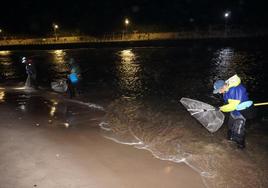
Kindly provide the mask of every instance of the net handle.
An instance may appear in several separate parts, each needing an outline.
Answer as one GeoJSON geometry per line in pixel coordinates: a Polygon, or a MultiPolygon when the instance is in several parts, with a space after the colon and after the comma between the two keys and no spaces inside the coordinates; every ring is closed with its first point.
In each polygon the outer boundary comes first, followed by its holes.
{"type": "Polygon", "coordinates": [[[261,103],[254,103],[254,106],[259,106],[268,105],[268,102],[265,102],[261,103]]]}

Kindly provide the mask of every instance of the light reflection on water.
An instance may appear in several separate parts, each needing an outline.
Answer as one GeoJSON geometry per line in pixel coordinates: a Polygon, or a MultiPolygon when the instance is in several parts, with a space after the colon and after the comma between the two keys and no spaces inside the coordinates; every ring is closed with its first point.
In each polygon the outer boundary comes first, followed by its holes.
{"type": "MultiPolygon", "coordinates": [[[[254,94],[255,98],[267,96],[267,87],[259,87],[266,84],[262,81],[267,79],[267,70],[264,63],[267,59],[263,50],[261,54],[263,59],[259,63],[258,56],[254,50],[243,50],[233,47],[216,47],[206,51],[203,47],[196,49],[179,48],[108,49],[50,50],[40,54],[44,57],[44,62],[39,62],[43,72],[44,80],[49,76],[54,78],[66,76],[67,67],[65,63],[69,57],[79,57],[80,65],[90,70],[84,74],[85,82],[91,82],[90,88],[84,91],[94,95],[101,100],[105,98],[98,92],[94,93],[97,86],[102,88],[104,92],[111,90],[124,96],[137,96],[153,94],[152,101],[148,98],[130,102],[126,101],[119,97],[123,101],[109,101],[107,124],[101,124],[102,128],[106,130],[105,137],[120,143],[130,144],[140,148],[150,150],[157,158],[179,162],[185,162],[199,172],[202,176],[213,177],[216,169],[224,170],[222,162],[224,157],[230,156],[226,151],[226,145],[222,144],[220,139],[214,143],[216,138],[210,135],[183,110],[178,103],[174,104],[169,101],[178,101],[180,97],[206,97],[208,103],[215,101],[211,96],[213,82],[217,79],[226,79],[236,73],[242,78],[242,82],[249,87],[249,91],[256,90],[254,94]],[[164,96],[164,102],[159,100],[164,96]],[[46,68],[45,63],[50,65],[46,68]]],[[[69,106],[54,104],[50,101],[46,113],[53,117],[57,114],[61,114],[65,117],[71,116],[68,112],[69,106]]],[[[7,72],[12,72],[11,68],[14,61],[10,55],[14,52],[0,59],[5,64],[7,72]],[[3,60],[7,57],[12,59],[3,60]]],[[[27,104],[25,110],[30,108],[27,104]]],[[[20,52],[17,56],[24,54],[20,52]]]]}
{"type": "Polygon", "coordinates": [[[53,52],[52,50],[53,58],[54,58],[53,61],[54,63],[59,64],[63,64],[65,61],[66,52],[63,50],[54,50],[53,52]]]}
{"type": "MultiPolygon", "coordinates": [[[[5,101],[5,91],[2,91],[0,90],[0,103],[5,101]]],[[[1,89],[1,88],[0,88],[1,89]]]]}
{"type": "Polygon", "coordinates": [[[215,53],[215,57],[216,56],[212,61],[216,63],[214,63],[215,68],[213,72],[213,76],[216,76],[212,78],[212,80],[223,79],[225,79],[226,75],[226,73],[231,74],[229,75],[235,74],[235,70],[233,67],[234,61],[233,63],[234,55],[234,50],[230,48],[224,48],[219,50],[215,53]]]}
{"type": "Polygon", "coordinates": [[[148,96],[164,97],[170,100],[176,100],[180,97],[193,97],[200,98],[204,97],[211,100],[211,94],[213,83],[216,79],[226,79],[236,73],[242,78],[242,82],[249,87],[249,91],[257,89],[261,93],[254,93],[258,97],[262,97],[266,93],[263,81],[267,78],[265,68],[265,54],[261,51],[257,53],[253,50],[241,50],[234,47],[214,48],[207,50],[204,48],[196,49],[185,49],[179,48],[148,48],[116,49],[93,49],[59,50],[33,51],[27,52],[21,51],[11,51],[0,57],[0,69],[1,81],[14,79],[15,80],[25,81],[26,77],[25,66],[20,63],[20,56],[32,56],[36,64],[38,70],[37,79],[43,84],[50,86],[50,82],[56,79],[65,78],[68,70],[67,64],[68,60],[72,57],[77,61],[82,70],[82,84],[86,85],[90,83],[87,88],[82,88],[86,92],[92,92],[92,87],[97,87],[114,91],[114,92],[129,96],[148,96]]]}
{"type": "Polygon", "coordinates": [[[13,62],[11,57],[12,53],[11,51],[0,51],[0,71],[1,69],[0,74],[0,80],[2,79],[1,77],[10,79],[10,78],[14,78],[16,73],[16,69],[12,64],[13,62]]]}
{"type": "Polygon", "coordinates": [[[139,78],[140,66],[141,65],[137,62],[137,55],[131,49],[127,49],[125,50],[119,51],[119,53],[118,53],[121,59],[121,61],[117,66],[117,72],[119,80],[119,86],[122,90],[127,92],[129,93],[137,91],[140,92],[141,88],[141,83],[139,78]]]}
{"type": "Polygon", "coordinates": [[[229,48],[224,48],[217,50],[214,54],[214,56],[211,61],[211,66],[212,64],[210,75],[210,85],[212,85],[215,80],[220,79],[226,80],[230,77],[237,73],[240,78],[243,84],[247,86],[249,92],[251,93],[255,92],[256,89],[260,91],[263,89],[259,87],[260,83],[266,76],[266,70],[260,70],[265,68],[265,65],[257,60],[258,56],[255,55],[255,51],[251,53],[243,51],[239,51],[236,49],[228,47],[229,48]]]}
{"type": "Polygon", "coordinates": [[[11,54],[11,51],[0,51],[0,56],[7,56],[11,54]]]}
{"type": "Polygon", "coordinates": [[[52,62],[51,62],[53,65],[53,69],[57,72],[63,72],[68,71],[67,63],[65,62],[67,62],[66,51],[64,50],[53,50],[52,52],[51,50],[52,58],[52,62]]]}

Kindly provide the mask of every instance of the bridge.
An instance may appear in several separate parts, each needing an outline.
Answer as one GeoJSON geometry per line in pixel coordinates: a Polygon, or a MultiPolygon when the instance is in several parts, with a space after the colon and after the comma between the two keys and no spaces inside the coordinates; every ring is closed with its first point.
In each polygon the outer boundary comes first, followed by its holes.
{"type": "Polygon", "coordinates": [[[127,33],[115,34],[107,34],[100,37],[95,37],[86,35],[74,36],[63,36],[40,38],[26,38],[8,37],[10,38],[5,37],[0,40],[0,49],[8,49],[13,47],[20,48],[31,46],[31,47],[44,46],[54,46],[52,45],[60,46],[69,45],[67,46],[74,45],[94,45],[107,43],[111,44],[112,43],[137,42],[160,41],[169,40],[171,41],[185,39],[202,39],[225,38],[236,38],[255,37],[259,37],[266,36],[266,32],[260,33],[261,32],[251,33],[247,33],[237,32],[233,31],[232,33],[227,33],[222,31],[204,32],[198,31],[200,32],[170,32],[148,33],[133,33],[125,34],[127,33]]]}

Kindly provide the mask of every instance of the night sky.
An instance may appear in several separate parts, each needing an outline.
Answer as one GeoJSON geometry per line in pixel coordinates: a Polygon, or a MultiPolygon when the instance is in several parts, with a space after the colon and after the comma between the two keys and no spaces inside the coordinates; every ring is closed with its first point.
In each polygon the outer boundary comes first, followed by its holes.
{"type": "Polygon", "coordinates": [[[267,6],[265,6],[265,1],[249,0],[163,0],[156,1],[150,0],[93,0],[83,1],[79,0],[53,1],[49,0],[45,1],[35,0],[23,0],[19,1],[8,1],[1,5],[0,18],[0,28],[7,33],[16,34],[47,34],[52,31],[52,23],[57,23],[62,31],[73,31],[92,34],[121,31],[124,27],[123,22],[124,18],[129,18],[131,22],[131,26],[133,30],[143,28],[150,26],[157,26],[170,29],[193,26],[200,27],[211,25],[224,24],[223,12],[227,10],[231,11],[230,24],[252,27],[263,27],[268,25],[268,15],[267,6]]]}

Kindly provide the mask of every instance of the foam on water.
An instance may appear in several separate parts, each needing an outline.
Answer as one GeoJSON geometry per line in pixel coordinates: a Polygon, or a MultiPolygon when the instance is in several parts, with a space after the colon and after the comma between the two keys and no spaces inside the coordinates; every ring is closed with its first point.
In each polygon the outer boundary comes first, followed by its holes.
{"type": "Polygon", "coordinates": [[[88,102],[85,102],[77,100],[69,99],[65,99],[66,101],[82,105],[86,106],[90,108],[99,110],[104,111],[105,111],[104,107],[100,106],[100,105],[88,102]]]}
{"type": "Polygon", "coordinates": [[[101,122],[99,125],[101,128],[102,129],[106,131],[111,131],[111,128],[110,128],[108,123],[104,122],[101,122]]]}
{"type": "Polygon", "coordinates": [[[160,160],[169,161],[177,163],[184,163],[195,171],[200,174],[206,187],[210,187],[207,182],[207,178],[214,178],[216,174],[211,173],[191,163],[192,154],[186,152],[181,148],[180,144],[176,144],[176,154],[172,154],[164,153],[156,149],[153,144],[147,144],[135,135],[130,129],[126,132],[124,132],[124,135],[113,132],[111,127],[110,126],[107,122],[101,122],[99,125],[102,130],[104,131],[103,136],[105,138],[113,141],[117,143],[127,145],[131,145],[138,149],[141,149],[149,151],[154,157],[160,160]]]}
{"type": "Polygon", "coordinates": [[[103,135],[106,138],[120,144],[128,145],[132,145],[137,146],[144,145],[144,144],[139,138],[134,135],[130,133],[131,134],[118,135],[114,133],[108,123],[104,122],[101,122],[99,125],[102,130],[105,131],[103,135]]]}

